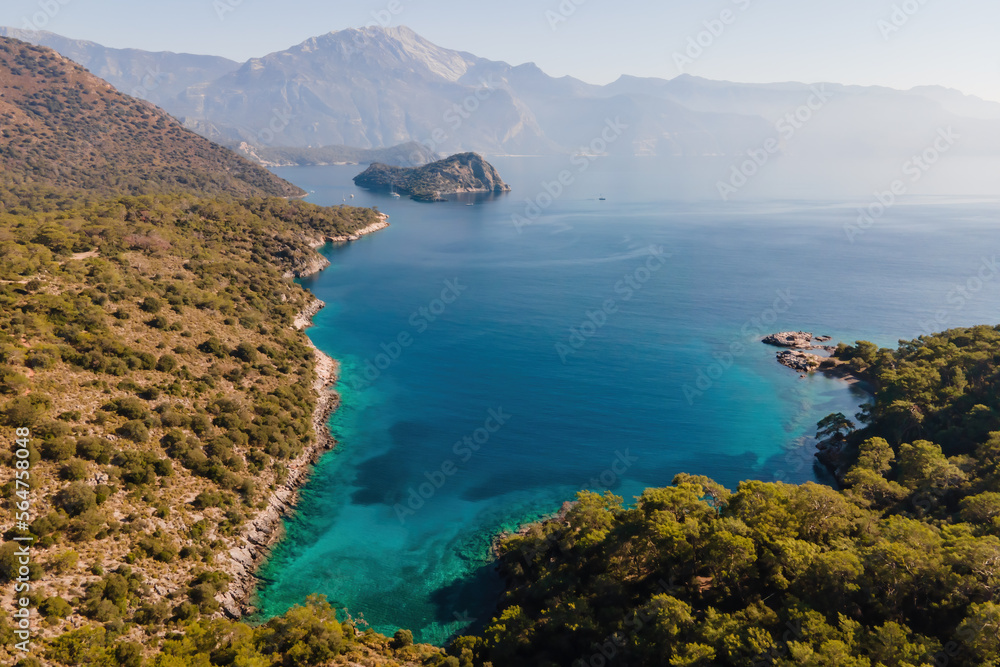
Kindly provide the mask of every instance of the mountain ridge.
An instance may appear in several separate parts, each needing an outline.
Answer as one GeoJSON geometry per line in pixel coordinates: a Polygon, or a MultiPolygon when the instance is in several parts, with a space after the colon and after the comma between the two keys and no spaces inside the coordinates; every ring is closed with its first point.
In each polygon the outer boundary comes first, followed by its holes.
{"type": "Polygon", "coordinates": [[[39,46],[50,48],[84,67],[94,75],[110,83],[121,92],[143,99],[163,107],[170,106],[170,102],[190,86],[199,83],[207,77],[216,78],[239,67],[240,63],[218,56],[171,52],[150,52],[135,48],[112,48],[87,40],[77,40],[46,31],[32,31],[15,28],[0,27],[0,37],[14,38],[39,46]]]}
{"type": "Polygon", "coordinates": [[[253,163],[183,128],[176,120],[152,104],[129,97],[52,50],[0,36],[0,114],[5,128],[0,139],[0,162],[5,180],[106,192],[192,191],[240,196],[300,196],[304,192],[253,163]]]}
{"type": "MultiPolygon", "coordinates": [[[[621,115],[630,129],[606,149],[610,156],[742,156],[776,135],[776,122],[808,103],[811,87],[825,87],[834,97],[796,137],[794,151],[805,156],[899,157],[919,148],[939,127],[962,125],[966,139],[956,150],[982,154],[1000,153],[1000,104],[939,87],[923,86],[904,91],[885,87],[793,82],[751,83],[716,81],[686,74],[670,79],[624,75],[606,86],[591,84],[569,76],[551,77],[533,63],[513,65],[438,46],[404,26],[337,30],[313,37],[290,47],[239,63],[204,61],[203,79],[179,90],[182,83],[198,78],[193,71],[144,95],[199,133],[217,142],[268,149],[343,146],[373,150],[416,141],[443,155],[472,151],[490,155],[551,155],[575,153],[592,141],[607,119],[621,115]]],[[[142,68],[121,68],[114,85],[143,92],[142,68]]],[[[138,58],[144,62],[165,54],[148,54],[138,58]]],[[[56,41],[50,32],[36,38],[56,41]]],[[[115,58],[126,58],[126,51],[118,50],[115,58]]]]}

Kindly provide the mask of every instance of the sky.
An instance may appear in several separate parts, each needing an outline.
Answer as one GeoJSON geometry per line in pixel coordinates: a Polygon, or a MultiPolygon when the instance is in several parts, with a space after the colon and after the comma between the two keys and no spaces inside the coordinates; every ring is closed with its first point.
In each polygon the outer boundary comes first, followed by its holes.
{"type": "Polygon", "coordinates": [[[438,45],[513,64],[534,62],[552,76],[570,75],[591,83],[609,83],[623,74],[667,78],[686,73],[714,79],[749,82],[795,81],[879,85],[905,89],[920,85],[942,85],[1000,102],[1000,2],[993,0],[523,0],[472,2],[465,0],[167,0],[4,0],[0,9],[0,25],[41,29],[110,46],[221,55],[240,61],[284,49],[315,35],[351,27],[406,25],[438,45]]]}

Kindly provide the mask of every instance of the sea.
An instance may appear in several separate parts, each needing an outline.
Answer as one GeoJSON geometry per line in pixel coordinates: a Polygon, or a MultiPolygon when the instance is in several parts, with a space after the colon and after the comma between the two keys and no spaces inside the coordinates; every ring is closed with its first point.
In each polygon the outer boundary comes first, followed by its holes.
{"type": "Polygon", "coordinates": [[[645,488],[669,485],[678,473],[705,475],[734,489],[744,480],[831,483],[814,463],[816,422],[833,411],[852,415],[868,397],[860,388],[820,375],[802,376],[775,361],[776,350],[759,342],[766,333],[800,329],[849,343],[867,339],[884,347],[947,328],[1000,322],[999,199],[993,177],[998,165],[957,158],[895,196],[890,185],[900,177],[899,163],[826,164],[809,171],[789,160],[764,167],[735,189],[728,188],[733,166],[728,158],[652,158],[624,160],[580,156],[489,158],[513,189],[504,195],[465,195],[434,205],[362,191],[351,183],[359,166],[280,168],[276,173],[310,192],[308,201],[326,205],[378,206],[392,226],[355,242],[321,249],[332,266],[301,283],[327,304],[307,332],[318,347],[340,361],[342,406],[329,421],[338,447],[320,461],[286,527],[287,534],[262,570],[257,602],[263,618],[279,615],[311,594],[322,594],[344,614],[386,634],[408,627],[417,641],[439,644],[490,621],[503,587],[489,553],[496,535],[557,512],[581,490],[615,494],[630,504],[645,488]]]}

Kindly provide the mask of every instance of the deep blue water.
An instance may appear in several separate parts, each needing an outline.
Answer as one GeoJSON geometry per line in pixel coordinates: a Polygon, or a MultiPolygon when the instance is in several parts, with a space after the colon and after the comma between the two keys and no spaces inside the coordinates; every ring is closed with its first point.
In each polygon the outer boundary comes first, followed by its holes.
{"type": "Polygon", "coordinates": [[[515,190],[496,199],[429,205],[368,194],[350,185],[358,167],[277,169],[282,176],[314,192],[310,201],[331,205],[354,193],[356,205],[377,205],[391,216],[391,228],[346,246],[324,248],[333,266],[303,284],[328,303],[309,333],[318,346],[342,362],[342,406],[331,422],[340,447],[320,463],[283,541],[263,571],[262,612],[276,615],[316,591],[383,632],[409,627],[421,641],[439,642],[493,611],[499,584],[486,557],[491,535],[556,509],[580,488],[609,489],[629,500],[647,486],[666,486],[677,472],[704,473],[731,487],[746,479],[816,480],[810,438],[816,421],[832,411],[852,411],[865,396],[832,379],[799,376],[774,362],[774,352],[757,341],[763,333],[798,328],[844,340],[868,339],[887,346],[932,329],[1000,321],[1000,274],[986,280],[960,304],[953,290],[969,281],[998,249],[996,200],[909,199],[891,209],[851,243],[845,230],[869,198],[847,202],[750,199],[728,203],[689,195],[708,189],[719,166],[649,168],[649,163],[596,163],[537,217],[519,228],[512,221],[568,163],[557,160],[498,159],[494,163],[515,190]]]}

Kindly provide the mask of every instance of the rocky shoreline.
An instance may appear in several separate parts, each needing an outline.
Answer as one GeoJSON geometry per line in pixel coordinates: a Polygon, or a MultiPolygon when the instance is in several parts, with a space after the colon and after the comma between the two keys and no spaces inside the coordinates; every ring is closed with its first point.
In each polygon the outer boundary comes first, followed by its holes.
{"type": "MultiPolygon", "coordinates": [[[[298,456],[290,462],[286,481],[268,497],[266,508],[251,521],[236,539],[236,545],[229,550],[230,566],[223,569],[233,578],[228,591],[218,597],[224,614],[234,619],[243,617],[253,611],[252,597],[258,583],[256,572],[268,557],[272,548],[283,536],[283,518],[293,511],[297,502],[299,489],[307,482],[313,467],[324,453],[333,449],[336,443],[327,426],[328,419],[339,406],[340,396],[333,388],[339,375],[339,364],[310,342],[316,361],[316,378],[313,387],[317,394],[317,402],[311,423],[317,439],[298,456]]],[[[326,305],[317,299],[296,316],[295,328],[301,330],[312,324],[310,319],[326,305]]]]}
{"type": "MultiPolygon", "coordinates": [[[[379,213],[380,221],[367,226],[349,235],[331,236],[325,236],[308,239],[309,246],[315,250],[329,243],[341,244],[356,241],[365,236],[382,230],[390,226],[388,221],[389,216],[383,213],[379,213]]],[[[284,274],[285,279],[309,277],[318,273],[330,265],[330,261],[317,252],[312,259],[284,274]]]]}
{"type": "Polygon", "coordinates": [[[836,357],[837,346],[824,344],[832,340],[831,336],[814,336],[811,332],[798,332],[784,332],[768,335],[761,340],[764,344],[784,348],[776,356],[778,362],[785,366],[803,374],[802,378],[810,373],[818,371],[830,377],[842,380],[856,386],[870,393],[874,393],[867,379],[855,372],[850,365],[836,357]],[[826,355],[816,354],[813,351],[823,351],[826,355]]]}
{"type": "Polygon", "coordinates": [[[333,237],[325,237],[320,245],[327,243],[345,243],[355,241],[366,235],[382,230],[389,227],[388,219],[388,215],[380,213],[381,220],[357,231],[352,234],[333,237]]]}
{"type": "MultiPolygon", "coordinates": [[[[291,513],[297,504],[299,491],[308,480],[314,466],[323,454],[333,449],[337,443],[328,430],[328,420],[340,405],[340,396],[333,388],[339,376],[339,363],[318,349],[311,341],[307,341],[314,352],[316,375],[313,388],[317,395],[317,401],[311,422],[316,439],[298,457],[289,462],[287,479],[268,497],[266,507],[251,520],[234,540],[228,552],[228,562],[221,569],[233,577],[228,590],[217,598],[221,606],[221,613],[233,619],[242,618],[254,611],[253,596],[259,581],[256,572],[269,556],[273,547],[283,536],[283,518],[291,513]]],[[[388,227],[387,216],[381,213],[381,220],[347,237],[326,237],[313,248],[329,242],[349,242],[388,227]]],[[[315,298],[309,305],[297,314],[294,320],[294,328],[301,331],[312,325],[312,318],[327,304],[315,298]]],[[[330,264],[322,257],[323,263],[311,273],[316,273],[330,264]]]]}
{"type": "Polygon", "coordinates": [[[511,537],[516,536],[523,536],[528,534],[533,526],[554,523],[558,523],[567,528],[566,517],[568,513],[579,502],[575,500],[564,502],[556,513],[544,516],[520,525],[515,531],[506,530],[494,535],[491,540],[490,553],[496,556],[499,554],[499,548],[502,542],[511,537]]]}
{"type": "MultiPolygon", "coordinates": [[[[867,379],[855,371],[852,365],[836,357],[837,346],[823,345],[832,339],[828,336],[815,337],[811,332],[783,332],[766,336],[761,342],[784,349],[776,354],[778,362],[800,373],[803,379],[813,372],[820,372],[829,377],[838,379],[874,395],[874,389],[867,379]],[[824,356],[812,353],[813,349],[825,352],[830,356],[824,356]]],[[[847,439],[835,440],[823,440],[817,443],[816,459],[841,483],[854,458],[847,439]]]]}

